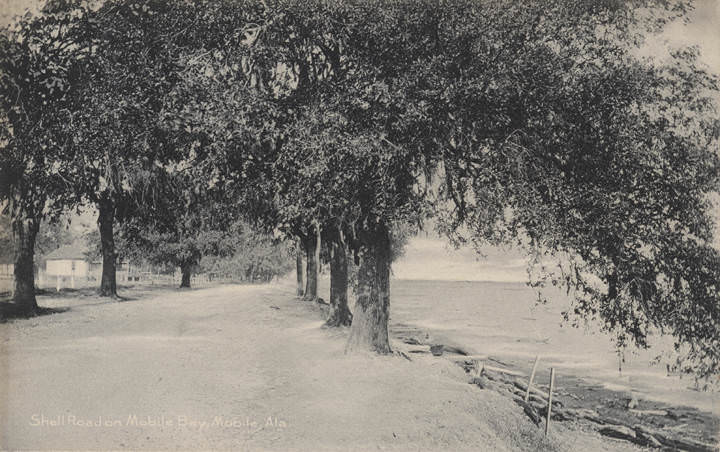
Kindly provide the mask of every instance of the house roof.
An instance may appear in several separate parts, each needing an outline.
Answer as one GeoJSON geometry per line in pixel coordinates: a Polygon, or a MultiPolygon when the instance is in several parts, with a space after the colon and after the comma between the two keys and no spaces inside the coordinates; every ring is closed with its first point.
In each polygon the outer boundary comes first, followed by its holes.
{"type": "Polygon", "coordinates": [[[82,244],[75,243],[70,245],[64,245],[45,256],[45,260],[86,260],[86,256],[87,248],[82,244]]]}

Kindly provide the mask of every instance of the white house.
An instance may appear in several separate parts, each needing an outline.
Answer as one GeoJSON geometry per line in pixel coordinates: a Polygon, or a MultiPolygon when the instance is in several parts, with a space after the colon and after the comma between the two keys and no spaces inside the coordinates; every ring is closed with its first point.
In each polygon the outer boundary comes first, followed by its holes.
{"type": "Polygon", "coordinates": [[[13,288],[13,275],[14,271],[13,256],[0,256],[0,293],[10,293],[13,288]]]}
{"type": "Polygon", "coordinates": [[[45,257],[46,263],[45,272],[47,276],[71,276],[83,278],[90,276],[90,264],[86,259],[85,253],[86,251],[85,247],[76,245],[65,245],[50,253],[45,257]]]}
{"type": "Polygon", "coordinates": [[[13,276],[14,272],[14,263],[12,257],[6,257],[0,258],[0,277],[6,276],[9,277],[13,276]]]}

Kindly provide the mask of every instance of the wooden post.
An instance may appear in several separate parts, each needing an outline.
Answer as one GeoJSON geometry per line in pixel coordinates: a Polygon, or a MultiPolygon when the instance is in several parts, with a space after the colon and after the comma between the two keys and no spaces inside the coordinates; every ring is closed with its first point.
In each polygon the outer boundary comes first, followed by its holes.
{"type": "Polygon", "coordinates": [[[552,396],[554,388],[554,368],[550,368],[550,384],[548,396],[547,414],[546,421],[545,432],[545,436],[547,436],[549,431],[549,427],[551,420],[552,396]]]}
{"type": "Polygon", "coordinates": [[[473,361],[474,373],[473,377],[480,377],[483,369],[484,368],[483,361],[479,359],[474,359],[473,361]]]}
{"type": "Polygon", "coordinates": [[[536,355],[536,356],[529,379],[526,392],[524,399],[525,402],[527,403],[529,399],[531,389],[536,371],[539,360],[539,355],[536,355]]]}
{"type": "Polygon", "coordinates": [[[57,275],[56,278],[56,292],[59,292],[61,287],[60,279],[60,275],[57,275]]]}

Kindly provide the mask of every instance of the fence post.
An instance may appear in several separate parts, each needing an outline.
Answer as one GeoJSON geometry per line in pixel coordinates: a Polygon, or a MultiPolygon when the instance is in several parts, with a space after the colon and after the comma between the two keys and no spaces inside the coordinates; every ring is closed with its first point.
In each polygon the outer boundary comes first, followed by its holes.
{"type": "Polygon", "coordinates": [[[531,389],[536,371],[539,360],[539,355],[536,355],[536,356],[529,379],[527,388],[526,393],[524,399],[525,402],[528,402],[531,389]]]}
{"type": "Polygon", "coordinates": [[[554,368],[550,368],[550,384],[548,396],[547,413],[545,431],[545,436],[547,436],[549,431],[549,427],[551,420],[552,398],[554,387],[554,372],[555,374],[554,368]]]}
{"type": "Polygon", "coordinates": [[[482,373],[483,367],[484,369],[484,364],[483,360],[477,359],[473,359],[473,367],[474,377],[480,377],[482,373]]]}

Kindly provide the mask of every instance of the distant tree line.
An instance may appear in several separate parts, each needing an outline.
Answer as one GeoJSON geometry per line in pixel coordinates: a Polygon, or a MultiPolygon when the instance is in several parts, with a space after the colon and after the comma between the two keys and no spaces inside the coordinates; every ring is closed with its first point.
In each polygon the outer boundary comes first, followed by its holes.
{"type": "Polygon", "coordinates": [[[3,105],[0,132],[0,191],[17,237],[15,302],[31,312],[37,308],[32,281],[33,246],[41,221],[83,204],[96,206],[103,259],[102,294],[114,296],[117,228],[153,245],[186,274],[207,255],[222,254],[221,240],[229,226],[241,220],[255,231],[292,244],[303,256],[287,260],[307,273],[297,289],[308,299],[317,299],[317,276],[322,261],[330,263],[330,325],[351,325],[348,348],[389,353],[390,266],[402,240],[434,217],[448,238],[459,243],[512,243],[524,248],[539,263],[556,258],[561,272],[538,268],[544,277],[533,284],[561,284],[575,295],[572,316],[600,319],[619,341],[645,345],[649,334],[660,331],[674,335],[690,369],[704,376],[720,370],[720,253],[713,246],[710,194],[719,189],[717,77],[701,68],[696,48],[677,49],[663,61],[642,57],[638,49],[648,36],[689,11],[692,1],[545,0],[541,1],[487,0],[202,0],[182,2],[124,0],[93,2],[50,0],[39,15],[21,17],[0,37],[0,101],[3,105]],[[352,315],[347,302],[349,261],[356,266],[356,302],[352,315]]]}

